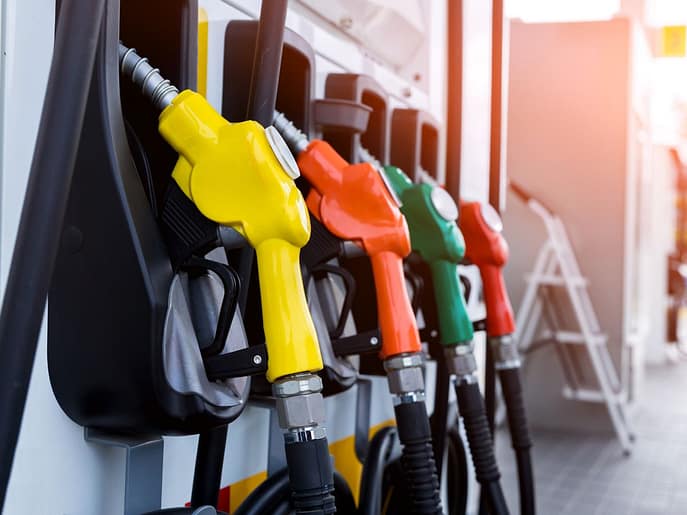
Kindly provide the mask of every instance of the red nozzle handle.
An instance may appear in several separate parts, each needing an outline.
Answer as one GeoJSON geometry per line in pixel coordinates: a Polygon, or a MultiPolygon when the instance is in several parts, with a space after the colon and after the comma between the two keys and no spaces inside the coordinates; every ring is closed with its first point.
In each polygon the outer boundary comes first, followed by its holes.
{"type": "Polygon", "coordinates": [[[484,264],[480,267],[480,271],[483,283],[487,317],[486,316],[487,334],[490,337],[494,337],[507,335],[515,332],[515,324],[513,311],[506,288],[501,268],[493,265],[484,264]]]}
{"type": "Polygon", "coordinates": [[[385,359],[398,354],[420,352],[421,346],[416,322],[406,289],[401,256],[392,251],[384,251],[370,255],[374,277],[378,310],[378,316],[382,340],[381,357],[385,359]]]}

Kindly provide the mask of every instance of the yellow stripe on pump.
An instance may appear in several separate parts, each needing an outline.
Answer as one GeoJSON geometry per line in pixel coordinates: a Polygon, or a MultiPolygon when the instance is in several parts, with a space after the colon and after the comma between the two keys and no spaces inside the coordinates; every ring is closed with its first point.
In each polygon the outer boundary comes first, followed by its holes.
{"type": "Polygon", "coordinates": [[[159,131],[180,156],[172,175],[181,189],[207,218],[239,231],[256,250],[268,359],[267,380],[272,381],[287,375],[321,370],[323,365],[315,330],[307,305],[299,263],[299,249],[309,241],[310,221],[305,202],[293,179],[296,170],[282,166],[283,156],[278,156],[279,149],[271,145],[266,130],[256,122],[230,123],[218,114],[202,96],[187,89],[180,93],[160,115],[159,131]]]}

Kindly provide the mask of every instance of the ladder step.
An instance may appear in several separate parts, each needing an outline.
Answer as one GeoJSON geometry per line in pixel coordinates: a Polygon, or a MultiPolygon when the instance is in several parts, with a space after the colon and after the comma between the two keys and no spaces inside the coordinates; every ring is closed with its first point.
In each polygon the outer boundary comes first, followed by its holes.
{"type": "MultiPolygon", "coordinates": [[[[528,284],[523,303],[520,307],[525,316],[519,316],[519,327],[525,328],[526,338],[531,341],[537,331],[542,339],[564,344],[584,345],[583,349],[589,357],[592,371],[596,380],[596,386],[580,388],[578,384],[586,384],[586,376],[569,363],[570,356],[565,352],[558,352],[564,372],[564,387],[561,392],[564,398],[577,401],[606,404],[610,418],[619,440],[625,451],[629,452],[632,438],[627,425],[625,406],[628,401],[628,392],[619,379],[606,345],[608,338],[601,330],[588,290],[589,282],[583,275],[562,221],[554,216],[551,220],[539,213],[546,223],[548,239],[539,252],[534,270],[525,278],[528,284]],[[561,330],[560,321],[568,319],[556,311],[564,308],[553,302],[546,302],[546,290],[551,287],[564,288],[559,293],[564,293],[568,298],[577,325],[571,330],[561,330]],[[547,328],[538,326],[543,317],[547,328]]],[[[531,343],[523,341],[523,346],[531,343]]]]}
{"type": "MultiPolygon", "coordinates": [[[[606,398],[600,390],[583,388],[574,389],[566,385],[562,390],[563,397],[572,400],[596,403],[607,403],[606,398]]],[[[611,402],[619,404],[624,403],[626,397],[624,393],[612,395],[611,402]]]]}
{"type": "MultiPolygon", "coordinates": [[[[554,274],[539,274],[535,275],[530,275],[527,277],[527,281],[542,285],[555,286],[566,286],[566,281],[562,275],[554,274]]],[[[568,279],[573,285],[579,287],[588,285],[588,280],[582,276],[573,276],[568,279]]]]}
{"type": "MultiPolygon", "coordinates": [[[[571,331],[558,330],[553,332],[553,337],[558,343],[573,344],[586,344],[587,341],[583,333],[571,331]]],[[[604,345],[607,341],[608,338],[606,334],[602,333],[596,333],[591,336],[591,340],[589,343],[593,345],[604,345]]]]}

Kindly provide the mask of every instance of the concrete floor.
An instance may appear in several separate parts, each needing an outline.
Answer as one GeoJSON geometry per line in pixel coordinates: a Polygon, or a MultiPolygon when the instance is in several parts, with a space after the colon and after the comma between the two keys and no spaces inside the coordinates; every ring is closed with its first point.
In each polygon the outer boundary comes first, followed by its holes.
{"type": "MultiPolygon", "coordinates": [[[[623,457],[619,444],[612,436],[585,435],[562,432],[534,431],[533,457],[537,484],[537,506],[539,515],[687,515],[687,362],[648,368],[643,397],[633,413],[632,422],[637,441],[631,457],[623,457]]],[[[499,430],[496,441],[498,458],[503,477],[502,482],[512,513],[518,514],[518,501],[516,472],[511,452],[508,434],[499,430]]]]}

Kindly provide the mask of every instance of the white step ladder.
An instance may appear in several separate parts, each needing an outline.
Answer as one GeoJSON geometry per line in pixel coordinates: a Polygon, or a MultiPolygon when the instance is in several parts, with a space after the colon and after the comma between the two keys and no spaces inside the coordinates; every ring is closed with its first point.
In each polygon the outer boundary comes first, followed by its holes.
{"type": "Polygon", "coordinates": [[[602,332],[587,289],[588,282],[582,275],[564,225],[558,216],[540,202],[533,198],[518,186],[511,183],[510,187],[544,223],[548,237],[538,254],[517,314],[516,323],[520,344],[524,351],[532,345],[535,337],[553,342],[561,363],[566,384],[562,393],[565,398],[581,401],[605,403],[616,434],[625,454],[629,455],[634,439],[626,414],[627,397],[607,347],[607,336],[602,332]],[[591,363],[598,388],[585,387],[584,373],[571,350],[572,346],[585,347],[591,363]],[[553,293],[555,289],[564,291],[569,299],[574,322],[578,331],[562,330],[562,309],[553,293]]]}

